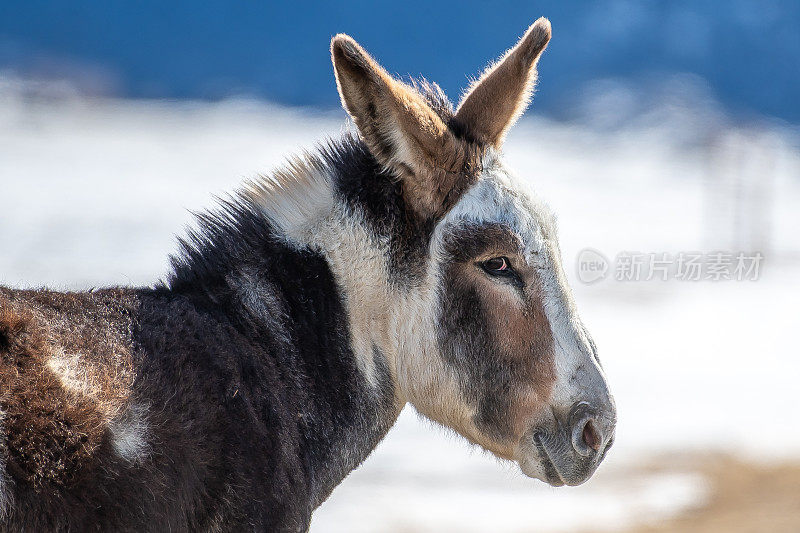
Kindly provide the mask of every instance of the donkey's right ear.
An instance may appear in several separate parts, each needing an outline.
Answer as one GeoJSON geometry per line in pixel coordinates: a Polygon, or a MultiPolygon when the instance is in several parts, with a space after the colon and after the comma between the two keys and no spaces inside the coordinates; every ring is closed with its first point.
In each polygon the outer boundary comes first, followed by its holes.
{"type": "Polygon", "coordinates": [[[347,35],[339,34],[332,39],[331,52],[337,85],[343,106],[352,118],[371,153],[380,164],[395,171],[402,179],[404,195],[413,208],[425,216],[440,216],[448,208],[457,184],[458,167],[464,160],[464,144],[457,140],[447,126],[415,89],[393,78],[357,43],[347,35]]]}

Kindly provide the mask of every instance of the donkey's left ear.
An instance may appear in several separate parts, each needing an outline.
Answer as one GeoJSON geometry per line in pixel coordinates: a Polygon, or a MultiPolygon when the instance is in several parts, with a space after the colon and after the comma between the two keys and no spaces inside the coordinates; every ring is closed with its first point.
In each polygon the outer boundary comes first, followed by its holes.
{"type": "Polygon", "coordinates": [[[457,139],[442,120],[415,89],[393,78],[357,43],[347,35],[339,34],[332,39],[331,51],[337,85],[343,105],[354,121],[369,149],[378,162],[394,171],[401,177],[404,197],[419,214],[428,217],[440,217],[450,206],[463,184],[461,171],[467,160],[465,144],[457,139]]]}
{"type": "Polygon", "coordinates": [[[473,85],[463,98],[456,113],[456,117],[478,141],[497,147],[501,146],[507,131],[527,108],[537,76],[536,65],[551,37],[551,24],[546,18],[540,18],[529,28],[519,42],[498,61],[487,69],[473,85]]]}

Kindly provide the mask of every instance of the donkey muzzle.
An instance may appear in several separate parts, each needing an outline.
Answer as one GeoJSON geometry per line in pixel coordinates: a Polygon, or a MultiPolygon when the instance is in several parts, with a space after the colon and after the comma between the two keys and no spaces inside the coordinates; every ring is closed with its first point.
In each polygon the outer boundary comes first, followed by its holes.
{"type": "Polygon", "coordinates": [[[616,414],[612,399],[607,402],[598,402],[598,406],[584,400],[573,404],[565,416],[555,415],[549,422],[532,429],[527,438],[525,448],[534,456],[522,461],[520,465],[527,474],[540,479],[554,486],[568,485],[573,486],[581,484],[590,478],[604,458],[614,441],[616,414]]]}
{"type": "Polygon", "coordinates": [[[592,406],[587,402],[579,402],[572,407],[567,418],[571,436],[571,443],[574,451],[581,456],[590,458],[595,456],[604,454],[613,442],[615,426],[615,421],[613,417],[592,406]]]}

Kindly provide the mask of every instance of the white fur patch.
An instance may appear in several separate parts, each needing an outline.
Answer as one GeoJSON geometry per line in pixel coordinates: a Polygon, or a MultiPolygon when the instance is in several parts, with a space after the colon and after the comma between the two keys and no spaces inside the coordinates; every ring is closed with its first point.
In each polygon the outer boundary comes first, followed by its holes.
{"type": "Polygon", "coordinates": [[[92,377],[86,365],[81,365],[80,354],[67,354],[60,351],[47,360],[47,366],[57,377],[62,386],[68,391],[79,395],[88,396],[96,396],[100,391],[100,387],[93,383],[92,377]]]}
{"type": "MultiPolygon", "coordinates": [[[[351,342],[360,369],[374,388],[378,387],[373,347],[379,347],[388,359],[392,354],[387,352],[389,304],[393,299],[393,292],[389,286],[387,265],[388,243],[379,241],[366,230],[366,225],[361,216],[339,202],[323,224],[318,225],[308,244],[325,255],[345,298],[349,319],[351,342]]],[[[387,361],[392,369],[391,361],[387,361]]]]}
{"type": "Polygon", "coordinates": [[[459,375],[445,363],[439,351],[437,336],[441,302],[437,298],[439,284],[439,262],[435,259],[430,262],[424,285],[397,296],[397,300],[391,311],[389,326],[391,337],[390,343],[395,353],[396,375],[404,401],[410,401],[421,414],[447,427],[458,428],[459,432],[473,442],[480,442],[480,435],[474,424],[475,411],[466,404],[462,396],[459,375]]]}
{"type": "Polygon", "coordinates": [[[289,162],[285,168],[277,170],[272,174],[250,182],[247,186],[247,192],[263,209],[266,215],[290,244],[302,247],[309,241],[316,226],[330,215],[335,203],[333,187],[328,170],[315,160],[309,157],[297,157],[289,162]]]}
{"type": "Polygon", "coordinates": [[[548,259],[549,267],[541,272],[544,297],[544,310],[556,341],[554,359],[556,370],[556,381],[553,388],[551,401],[552,405],[569,407],[578,401],[591,399],[585,397],[588,391],[595,391],[591,394],[599,398],[603,396],[600,391],[607,391],[603,371],[594,357],[590,342],[580,321],[571,291],[561,265],[561,260],[558,250],[550,250],[548,259]]]}
{"type": "Polygon", "coordinates": [[[504,224],[517,233],[525,245],[529,255],[536,254],[555,243],[546,241],[555,235],[555,220],[548,206],[543,202],[530,190],[513,177],[500,161],[496,152],[489,150],[482,161],[483,171],[479,179],[459,200],[438,226],[445,228],[450,224],[466,221],[478,223],[496,222],[504,224]]]}
{"type": "MultiPolygon", "coordinates": [[[[267,216],[283,234],[288,244],[296,248],[307,248],[324,254],[345,299],[351,342],[359,369],[374,388],[378,385],[374,356],[374,346],[384,349],[386,345],[388,305],[391,300],[386,263],[388,252],[388,243],[379,242],[366,229],[366,225],[359,213],[355,213],[335,197],[330,171],[309,158],[294,160],[287,169],[278,172],[272,177],[251,184],[250,191],[255,197],[267,216]]],[[[251,292],[250,296],[258,300],[261,295],[251,292]]]]}
{"type": "Polygon", "coordinates": [[[146,417],[148,409],[145,405],[132,403],[116,417],[109,421],[109,428],[112,438],[112,444],[116,453],[122,458],[129,462],[134,463],[142,461],[147,455],[150,448],[148,442],[149,430],[146,417]]]}

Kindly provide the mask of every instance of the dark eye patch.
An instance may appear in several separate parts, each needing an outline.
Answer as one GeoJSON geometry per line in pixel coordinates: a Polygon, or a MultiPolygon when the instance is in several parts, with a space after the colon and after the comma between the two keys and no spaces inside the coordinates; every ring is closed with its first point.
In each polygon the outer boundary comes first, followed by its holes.
{"type": "Polygon", "coordinates": [[[523,248],[519,239],[511,229],[501,224],[493,223],[486,224],[466,224],[456,229],[445,238],[445,250],[452,259],[457,262],[474,261],[476,257],[485,256],[493,250],[502,251],[508,250],[517,252],[521,252],[523,248]]]}

